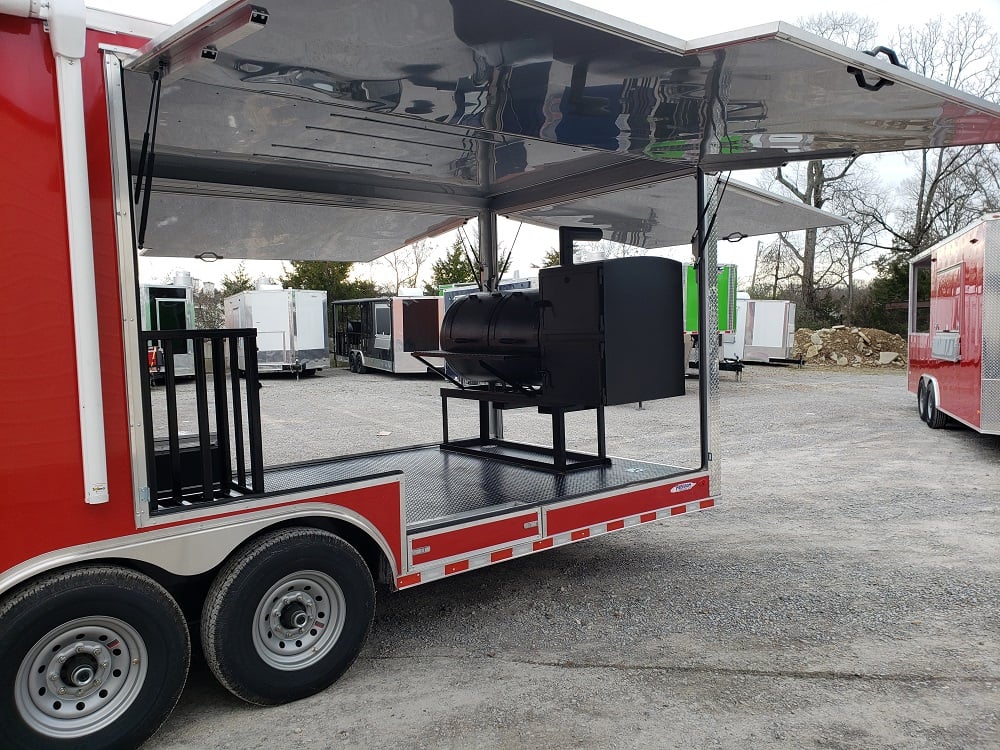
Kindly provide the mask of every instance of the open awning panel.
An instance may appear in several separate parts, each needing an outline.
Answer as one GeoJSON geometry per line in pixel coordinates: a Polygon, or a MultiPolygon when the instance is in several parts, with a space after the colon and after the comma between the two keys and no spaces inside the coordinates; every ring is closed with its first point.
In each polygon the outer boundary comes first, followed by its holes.
{"type": "MultiPolygon", "coordinates": [[[[788,160],[1000,141],[1000,108],[922,78],[888,62],[831,43],[780,23],[689,44],[561,0],[268,0],[263,7],[242,2],[218,2],[151,43],[127,67],[127,104],[134,151],[138,150],[151,96],[150,72],[165,72],[156,133],[158,189],[164,181],[189,181],[191,194],[228,185],[229,202],[240,192],[292,191],[317,196],[316,203],[335,203],[341,212],[408,211],[425,217],[415,222],[402,221],[396,247],[414,235],[414,225],[447,226],[484,208],[545,223],[557,214],[570,224],[594,215],[596,196],[690,175],[698,165],[713,171],[769,166],[788,160]]],[[[391,246],[385,221],[374,222],[370,247],[358,235],[355,259],[367,259],[391,246]]],[[[636,217],[605,211],[609,229],[621,237],[636,235],[636,217]]],[[[241,257],[267,251],[266,231],[241,257]]],[[[154,230],[147,240],[151,252],[169,252],[154,230]]],[[[636,206],[657,211],[661,226],[669,213],[661,205],[636,206]]],[[[260,209],[255,221],[265,226],[274,208],[260,209]]],[[[173,209],[151,209],[169,220],[173,209]]],[[[662,191],[647,194],[650,199],[669,199],[662,191]]]]}
{"type": "MultiPolygon", "coordinates": [[[[648,249],[682,245],[691,241],[697,229],[697,191],[694,177],[668,181],[629,190],[621,190],[568,203],[526,210],[513,214],[510,218],[555,229],[561,226],[594,227],[602,229],[606,239],[648,249]]],[[[748,237],[818,227],[829,227],[849,223],[840,217],[731,180],[725,188],[715,227],[720,238],[736,234],[748,237]]]]}

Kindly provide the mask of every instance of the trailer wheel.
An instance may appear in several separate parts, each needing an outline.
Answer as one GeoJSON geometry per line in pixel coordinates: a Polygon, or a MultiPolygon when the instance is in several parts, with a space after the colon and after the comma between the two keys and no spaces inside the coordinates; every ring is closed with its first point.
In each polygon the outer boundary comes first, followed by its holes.
{"type": "Polygon", "coordinates": [[[917,398],[917,402],[918,414],[921,420],[927,422],[927,397],[928,389],[926,380],[921,379],[918,385],[917,398]]]}
{"type": "Polygon", "coordinates": [[[925,420],[929,427],[933,429],[939,429],[944,427],[947,422],[947,415],[940,411],[936,405],[936,398],[934,389],[932,385],[928,384],[926,388],[927,397],[926,398],[926,415],[925,420]]]}
{"type": "Polygon", "coordinates": [[[185,684],[190,658],[190,636],[182,612],[169,593],[149,577],[125,568],[103,566],[78,568],[50,574],[6,597],[0,605],[0,733],[4,747],[38,750],[136,747],[156,731],[173,709],[185,684]]]}
{"type": "Polygon", "coordinates": [[[360,352],[356,356],[356,372],[359,374],[363,374],[367,372],[367,368],[364,363],[363,357],[360,352]]]}
{"type": "Polygon", "coordinates": [[[313,695],[331,685],[352,665],[368,635],[374,615],[375,593],[372,577],[364,561],[353,547],[329,532],[311,528],[296,528],[278,531],[262,537],[234,555],[217,576],[207,596],[202,615],[202,641],[207,662],[220,683],[240,699],[260,705],[276,705],[313,695]]]}
{"type": "Polygon", "coordinates": [[[349,357],[349,370],[353,373],[357,371],[356,366],[357,368],[355,354],[350,352],[349,357]]]}

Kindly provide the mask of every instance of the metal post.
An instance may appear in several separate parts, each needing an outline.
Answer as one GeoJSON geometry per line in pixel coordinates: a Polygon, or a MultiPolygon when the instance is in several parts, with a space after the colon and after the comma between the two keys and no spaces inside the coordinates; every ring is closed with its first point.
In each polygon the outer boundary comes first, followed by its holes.
{"type": "MultiPolygon", "coordinates": [[[[606,437],[605,412],[604,404],[597,406],[597,430],[598,452],[598,457],[602,459],[607,458],[606,437]]],[[[641,401],[640,406],[641,409],[641,401]]]]}
{"type": "Polygon", "coordinates": [[[245,373],[246,371],[248,432],[250,459],[251,488],[254,494],[262,494],[264,490],[263,475],[262,432],[259,398],[260,386],[258,376],[257,342],[255,335],[246,337],[244,345],[245,373]]]}
{"type": "MultiPolygon", "coordinates": [[[[155,347],[157,341],[149,339],[148,332],[143,331],[140,335],[139,346],[142,360],[146,365],[141,365],[143,376],[143,382],[141,390],[143,427],[145,444],[146,483],[149,489],[150,510],[155,509],[158,496],[158,479],[156,469],[156,461],[155,438],[153,426],[151,390],[154,375],[149,366],[149,350],[151,345],[155,347]]],[[[154,350],[153,357],[157,355],[154,350]]]]}
{"type": "Polygon", "coordinates": [[[564,409],[558,407],[553,409],[551,414],[553,433],[553,462],[555,467],[559,469],[565,469],[567,462],[565,417],[565,413],[564,409]]]}
{"type": "Polygon", "coordinates": [[[480,443],[486,445],[490,440],[492,435],[491,422],[491,413],[495,408],[492,401],[479,401],[479,412],[480,422],[479,437],[480,443]]]}
{"type": "Polygon", "coordinates": [[[717,233],[711,220],[717,211],[719,199],[718,179],[708,180],[700,168],[697,173],[698,185],[698,256],[696,264],[699,300],[699,391],[702,428],[701,441],[702,467],[708,470],[712,495],[720,491],[720,463],[712,453],[719,437],[720,379],[719,368],[718,296],[717,275],[718,271],[717,248],[717,233]]]}
{"type": "Polygon", "coordinates": [[[236,483],[240,486],[245,486],[249,484],[246,477],[245,455],[241,391],[238,370],[238,350],[240,338],[234,335],[229,337],[230,365],[229,374],[231,381],[233,408],[233,425],[234,447],[236,462],[236,483]]]}
{"type": "Polygon", "coordinates": [[[335,304],[331,304],[333,335],[334,346],[333,349],[333,367],[339,367],[338,353],[339,345],[339,331],[338,327],[339,313],[339,306],[335,304]]]}
{"type": "Polygon", "coordinates": [[[449,442],[448,411],[447,397],[442,389],[441,397],[442,407],[442,442],[446,444],[449,442]]]}
{"type": "MultiPolygon", "coordinates": [[[[478,220],[479,232],[479,254],[483,269],[482,285],[484,290],[490,292],[497,291],[499,280],[499,256],[497,244],[497,217],[495,212],[490,209],[483,209],[479,214],[478,220]]],[[[489,402],[489,436],[501,440],[503,436],[503,421],[502,412],[496,408],[493,402],[489,402]]]]}
{"type": "Polygon", "coordinates": [[[213,491],[214,483],[211,455],[211,436],[209,418],[207,383],[207,371],[204,347],[204,339],[194,338],[187,341],[193,348],[195,376],[196,406],[198,421],[199,449],[201,462],[202,500],[211,501],[214,497],[213,491]]]}
{"type": "Polygon", "coordinates": [[[497,216],[491,209],[484,209],[479,212],[478,220],[479,246],[480,260],[482,264],[482,283],[484,291],[493,292],[497,290],[499,273],[499,265],[497,242],[497,216]]]}
{"type": "Polygon", "coordinates": [[[225,374],[224,343],[223,339],[216,336],[211,339],[213,370],[213,390],[215,402],[216,422],[216,438],[218,447],[220,471],[219,481],[221,495],[228,495],[232,484],[228,409],[225,374]]]}
{"type": "MultiPolygon", "coordinates": [[[[709,181],[700,166],[697,171],[697,200],[698,204],[696,277],[699,285],[699,396],[700,402],[702,467],[708,471],[710,493],[717,496],[721,491],[721,460],[713,454],[719,441],[721,396],[719,370],[718,295],[717,273],[718,267],[716,216],[719,208],[723,184],[717,176],[709,181]]],[[[700,151],[700,158],[722,154],[723,146],[720,135],[726,133],[726,115],[728,96],[728,80],[724,74],[726,50],[715,51],[715,60],[706,82],[706,97],[707,113],[700,151]]]]}
{"type": "Polygon", "coordinates": [[[168,439],[172,485],[172,496],[175,501],[179,501],[182,495],[181,478],[182,474],[181,467],[175,372],[174,363],[174,341],[168,338],[160,340],[164,355],[164,371],[168,432],[168,439]]]}

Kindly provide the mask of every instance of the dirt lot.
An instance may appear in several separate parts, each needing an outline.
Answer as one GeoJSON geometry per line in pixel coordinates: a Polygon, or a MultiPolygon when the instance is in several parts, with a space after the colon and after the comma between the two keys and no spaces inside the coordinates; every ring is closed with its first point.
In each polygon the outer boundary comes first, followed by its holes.
{"type": "MultiPolygon", "coordinates": [[[[228,696],[197,658],[181,705],[149,745],[150,750],[284,748],[529,748],[999,748],[1000,737],[1000,440],[957,427],[933,432],[920,422],[900,371],[758,368],[747,369],[742,383],[723,373],[723,502],[714,510],[618,533],[394,594],[382,591],[373,633],[359,660],[338,684],[313,698],[273,709],[252,708],[228,696]]],[[[304,381],[267,380],[261,393],[270,462],[435,439],[439,433],[438,382],[339,372],[304,381]]],[[[608,410],[609,448],[615,454],[655,459],[689,455],[695,398],[688,397],[608,410]]],[[[529,433],[545,424],[523,415],[507,426],[529,433]]]]}

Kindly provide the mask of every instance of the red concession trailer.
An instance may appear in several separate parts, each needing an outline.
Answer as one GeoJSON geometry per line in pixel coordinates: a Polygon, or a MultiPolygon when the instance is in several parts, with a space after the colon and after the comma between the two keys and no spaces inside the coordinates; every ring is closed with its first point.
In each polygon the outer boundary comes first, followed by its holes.
{"type": "Polygon", "coordinates": [[[246,701],[265,705],[294,700],[326,688],[353,663],[372,625],[376,581],[399,590],[715,505],[720,493],[717,301],[703,270],[717,268],[716,237],[834,224],[837,219],[731,183],[722,172],[805,159],[1000,140],[1000,110],[870,55],[849,50],[780,24],[690,44],[571,4],[533,0],[390,0],[211,4],[172,30],[85,10],[81,0],[0,0],[0,127],[9,182],[0,205],[5,269],[0,305],[0,687],[0,742],[7,749],[136,747],[164,721],[183,688],[191,654],[187,620],[197,620],[206,661],[222,684],[246,701]],[[441,400],[470,399],[480,407],[478,437],[265,467],[252,329],[144,331],[138,313],[137,255],[366,261],[469,220],[478,220],[484,296],[460,306],[443,356],[490,381],[485,389],[446,388],[441,400]],[[572,265],[572,240],[599,234],[648,249],[695,242],[701,297],[701,368],[689,461],[609,456],[603,438],[603,410],[626,401],[682,393],[678,274],[670,261],[651,257],[572,265]],[[497,295],[496,216],[563,228],[571,255],[528,294],[497,295]],[[530,407],[552,417],[552,445],[532,446],[503,431],[503,410],[530,407]],[[599,435],[594,456],[567,452],[564,415],[575,409],[595,414],[599,435]],[[171,348],[182,339],[194,341],[194,383],[177,387],[171,348]],[[164,383],[151,389],[145,356],[151,339],[164,347],[164,383]],[[40,342],[67,354],[41,369],[24,365],[40,342]],[[248,355],[245,382],[227,368],[242,342],[248,355]],[[20,289],[31,287],[35,305],[23,305],[20,289]],[[650,321],[636,341],[634,320],[650,321]]]}
{"type": "Polygon", "coordinates": [[[908,390],[916,395],[919,415],[931,428],[942,428],[950,418],[985,434],[1000,434],[1000,217],[1000,213],[987,215],[910,260],[908,359],[908,390]]]}

